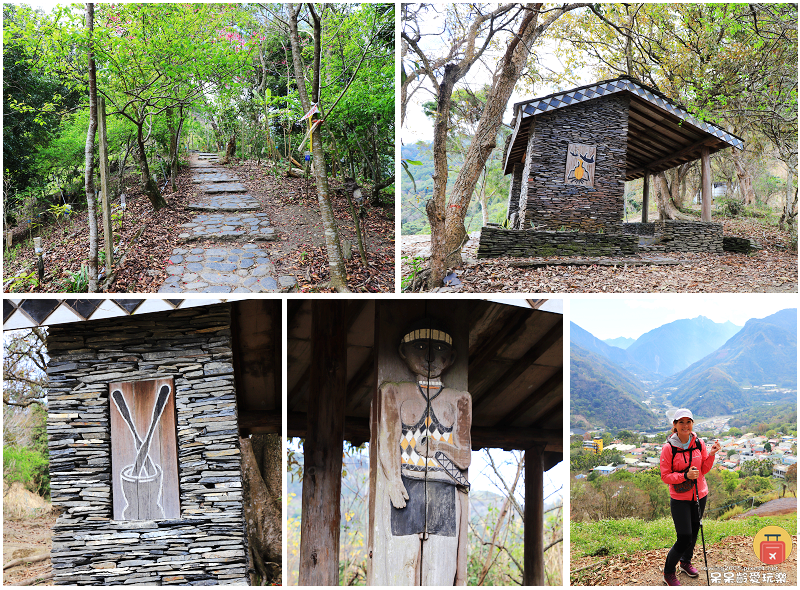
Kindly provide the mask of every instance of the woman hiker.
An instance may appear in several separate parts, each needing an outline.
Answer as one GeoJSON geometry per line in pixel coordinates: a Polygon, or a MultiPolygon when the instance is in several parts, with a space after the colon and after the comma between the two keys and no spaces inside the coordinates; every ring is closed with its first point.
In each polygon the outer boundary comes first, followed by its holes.
{"type": "Polygon", "coordinates": [[[669,486],[670,498],[670,508],[678,539],[667,555],[663,577],[664,583],[670,586],[680,585],[676,572],[681,571],[693,578],[699,576],[698,571],[691,563],[693,553],[700,525],[700,519],[705,507],[708,488],[704,475],[709,472],[714,462],[716,453],[722,447],[717,440],[709,450],[693,431],[693,415],[688,409],[678,409],[673,416],[673,427],[667,442],[662,448],[660,459],[661,480],[669,486]],[[698,512],[696,493],[699,498],[700,514],[698,512]]]}

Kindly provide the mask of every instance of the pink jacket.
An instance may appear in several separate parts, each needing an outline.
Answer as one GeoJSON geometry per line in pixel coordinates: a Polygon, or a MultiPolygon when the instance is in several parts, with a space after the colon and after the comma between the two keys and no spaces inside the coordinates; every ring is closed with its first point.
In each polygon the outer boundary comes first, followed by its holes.
{"type": "Polygon", "coordinates": [[[709,455],[704,441],[700,440],[700,451],[696,447],[696,434],[692,433],[692,440],[686,452],[677,445],[681,442],[675,432],[668,438],[668,442],[662,447],[660,459],[660,468],[661,478],[664,483],[669,484],[670,497],[677,500],[694,500],[695,486],[685,492],[679,492],[675,491],[675,485],[687,481],[684,473],[690,465],[698,468],[701,473],[697,481],[699,498],[705,497],[708,493],[708,487],[704,475],[710,471],[714,463],[715,455],[709,455]],[[677,447],[673,460],[673,445],[677,447]]]}

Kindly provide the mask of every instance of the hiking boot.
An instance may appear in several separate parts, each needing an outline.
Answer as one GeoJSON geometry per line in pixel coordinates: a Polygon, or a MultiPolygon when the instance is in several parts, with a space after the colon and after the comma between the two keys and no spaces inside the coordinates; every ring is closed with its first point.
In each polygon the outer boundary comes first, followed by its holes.
{"type": "Polygon", "coordinates": [[[664,572],[663,579],[665,584],[669,586],[679,586],[681,585],[679,581],[676,573],[669,574],[664,572]]]}
{"type": "Polygon", "coordinates": [[[699,573],[697,569],[689,562],[680,561],[677,567],[677,572],[683,572],[688,576],[692,578],[698,577],[699,573]]]}

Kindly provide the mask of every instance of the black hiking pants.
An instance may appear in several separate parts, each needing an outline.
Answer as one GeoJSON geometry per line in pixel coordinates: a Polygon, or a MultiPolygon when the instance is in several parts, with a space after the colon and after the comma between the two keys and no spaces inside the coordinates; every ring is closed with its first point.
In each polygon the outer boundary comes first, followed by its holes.
{"type": "Polygon", "coordinates": [[[668,553],[664,569],[664,574],[675,574],[678,561],[685,562],[691,562],[700,526],[700,517],[704,512],[707,497],[700,498],[700,514],[699,516],[696,500],[680,500],[670,499],[670,508],[678,539],[668,553]]]}

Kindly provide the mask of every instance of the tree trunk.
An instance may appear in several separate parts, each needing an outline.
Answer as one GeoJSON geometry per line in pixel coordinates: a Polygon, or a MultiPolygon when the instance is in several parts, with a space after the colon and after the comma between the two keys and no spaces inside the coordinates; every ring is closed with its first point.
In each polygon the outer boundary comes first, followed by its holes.
{"type": "Polygon", "coordinates": [[[434,127],[433,142],[433,153],[434,171],[432,176],[433,184],[433,195],[426,205],[426,211],[431,229],[431,250],[429,287],[434,288],[442,285],[445,274],[447,257],[445,236],[446,228],[446,189],[448,177],[447,138],[450,107],[454,85],[460,74],[460,67],[449,63],[445,68],[444,76],[437,93],[438,103],[434,127]]]}
{"type": "Polygon", "coordinates": [[[143,133],[143,129],[144,121],[137,123],[137,155],[141,171],[141,178],[144,192],[148,197],[154,209],[157,210],[168,205],[161,193],[157,184],[153,179],[150,173],[146,155],[143,133]]]}
{"type": "Polygon", "coordinates": [[[224,158],[225,162],[230,162],[235,155],[236,150],[237,132],[234,130],[232,134],[229,138],[226,145],[224,158]]]}
{"type": "Polygon", "coordinates": [[[787,182],[784,208],[781,216],[779,220],[779,228],[782,232],[787,224],[790,230],[792,228],[798,213],[798,194],[797,187],[794,186],[794,174],[790,167],[787,172],[787,182]]]}
{"type": "Polygon", "coordinates": [[[756,204],[756,195],[753,186],[753,181],[752,176],[747,168],[742,156],[743,151],[736,148],[732,148],[732,157],[739,183],[741,192],[742,192],[745,206],[756,204]]]}
{"type": "MultiPolygon", "coordinates": [[[[335,217],[333,213],[325,163],[325,155],[319,124],[311,134],[312,151],[314,162],[314,174],[317,190],[317,194],[323,226],[330,273],[330,286],[340,292],[350,292],[345,283],[347,278],[335,217]]],[[[306,89],[298,29],[298,18],[302,5],[292,5],[290,9],[289,28],[293,67],[299,95],[304,112],[308,112],[312,105],[306,89]]],[[[314,30],[314,45],[312,99],[315,104],[319,102],[319,89],[321,46],[321,24],[313,6],[308,5],[313,20],[314,30]]]]}
{"type": "Polygon", "coordinates": [[[98,291],[98,239],[95,190],[94,181],[94,150],[98,121],[96,70],[92,46],[94,7],[93,3],[86,3],[86,27],[89,39],[88,63],[89,75],[89,101],[90,111],[89,124],[85,146],[85,190],[87,202],[89,238],[88,274],[89,275],[88,292],[93,293],[98,291]]]}
{"type": "Polygon", "coordinates": [[[659,215],[659,220],[665,220],[669,219],[678,220],[691,220],[692,217],[681,212],[676,207],[671,193],[667,184],[664,172],[659,172],[653,176],[656,192],[659,215]]]}
{"type": "Polygon", "coordinates": [[[273,581],[279,575],[282,561],[281,461],[281,435],[255,435],[251,438],[240,438],[243,475],[243,492],[248,542],[254,557],[254,565],[262,585],[268,581],[273,581]]]}
{"type": "Polygon", "coordinates": [[[169,160],[170,178],[171,188],[174,193],[177,189],[176,180],[178,172],[178,152],[179,140],[183,122],[183,110],[181,106],[179,110],[177,126],[174,119],[174,112],[171,108],[166,111],[170,140],[169,151],[169,160]]]}
{"type": "Polygon", "coordinates": [[[488,198],[486,192],[487,166],[484,166],[484,170],[483,181],[481,188],[480,200],[482,216],[482,227],[488,226],[489,221],[489,216],[487,207],[488,203],[488,198]]]}
{"type": "MultiPolygon", "coordinates": [[[[432,258],[443,254],[447,258],[436,262],[432,259],[431,267],[456,267],[462,264],[460,248],[466,235],[464,219],[481,172],[496,145],[496,138],[507,103],[528,61],[533,44],[551,24],[566,12],[579,6],[574,4],[565,5],[550,13],[542,23],[538,24],[539,11],[542,7],[541,3],[525,5],[529,10],[495,70],[493,86],[488,93],[485,107],[461,169],[454,183],[446,213],[446,243],[442,249],[432,249],[432,258]]],[[[440,286],[439,277],[432,275],[433,287],[440,286]]]]}

